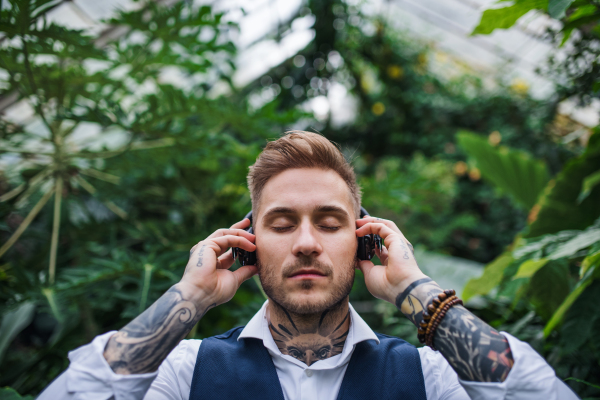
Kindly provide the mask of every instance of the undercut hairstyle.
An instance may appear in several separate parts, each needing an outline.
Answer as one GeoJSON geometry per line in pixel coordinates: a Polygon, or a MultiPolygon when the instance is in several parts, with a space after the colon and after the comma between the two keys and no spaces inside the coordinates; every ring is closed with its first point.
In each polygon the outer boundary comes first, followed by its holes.
{"type": "Polygon", "coordinates": [[[345,182],[349,189],[356,217],[360,216],[361,191],[356,181],[356,177],[353,169],[337,146],[322,135],[316,133],[301,131],[289,131],[279,139],[269,142],[265,148],[258,157],[254,165],[250,166],[247,178],[248,186],[251,195],[252,207],[256,214],[262,192],[269,179],[289,169],[316,168],[335,171],[345,182]]]}

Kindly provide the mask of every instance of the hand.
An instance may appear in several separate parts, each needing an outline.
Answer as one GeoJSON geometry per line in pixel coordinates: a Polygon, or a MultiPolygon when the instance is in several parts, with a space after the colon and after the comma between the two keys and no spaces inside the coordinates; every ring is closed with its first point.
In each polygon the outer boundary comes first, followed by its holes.
{"type": "Polygon", "coordinates": [[[247,218],[226,229],[219,229],[204,240],[192,247],[189,260],[180,283],[188,288],[205,302],[218,305],[229,301],[234,295],[242,283],[257,273],[257,266],[243,266],[233,272],[229,270],[234,261],[230,247],[237,247],[249,251],[255,251],[256,247],[253,242],[255,241],[255,235],[242,229],[251,225],[247,218]]]}
{"type": "Polygon", "coordinates": [[[400,293],[414,281],[426,277],[419,268],[415,259],[412,246],[404,236],[394,222],[369,216],[365,217],[356,221],[357,228],[356,235],[360,237],[370,234],[376,234],[382,237],[385,244],[381,251],[376,248],[376,253],[381,261],[382,265],[375,265],[370,261],[364,260],[359,262],[359,268],[363,272],[368,290],[376,297],[395,304],[396,297],[400,293]]]}

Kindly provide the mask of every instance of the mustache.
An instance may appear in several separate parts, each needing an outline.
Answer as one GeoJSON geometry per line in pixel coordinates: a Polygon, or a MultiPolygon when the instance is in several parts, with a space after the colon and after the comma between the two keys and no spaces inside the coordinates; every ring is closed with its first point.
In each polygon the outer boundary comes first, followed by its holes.
{"type": "Polygon", "coordinates": [[[287,265],[282,268],[282,274],[284,277],[288,277],[296,273],[300,270],[309,267],[316,270],[325,276],[329,276],[333,274],[333,268],[330,264],[323,263],[311,257],[300,257],[297,261],[292,264],[287,265]]]}

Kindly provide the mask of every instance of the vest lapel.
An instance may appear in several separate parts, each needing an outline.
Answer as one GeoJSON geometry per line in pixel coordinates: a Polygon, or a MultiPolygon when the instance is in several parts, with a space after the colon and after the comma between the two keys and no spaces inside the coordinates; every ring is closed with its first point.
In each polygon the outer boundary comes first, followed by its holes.
{"type": "Polygon", "coordinates": [[[426,395],[420,357],[416,348],[403,340],[385,335],[377,334],[380,341],[379,345],[373,340],[361,342],[356,345],[340,388],[337,399],[342,400],[358,399],[365,400],[426,400],[426,395]]]}
{"type": "Polygon", "coordinates": [[[190,393],[190,400],[225,399],[229,400],[246,399],[263,399],[284,400],[283,393],[272,359],[261,340],[248,338],[236,341],[244,327],[240,327],[221,335],[205,339],[201,343],[194,371],[190,393]]]}

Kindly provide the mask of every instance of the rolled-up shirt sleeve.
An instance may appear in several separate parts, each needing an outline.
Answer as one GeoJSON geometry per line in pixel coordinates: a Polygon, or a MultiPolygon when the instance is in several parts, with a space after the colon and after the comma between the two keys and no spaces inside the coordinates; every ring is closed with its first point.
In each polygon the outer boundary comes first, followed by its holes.
{"type": "Polygon", "coordinates": [[[91,343],[69,352],[70,365],[66,371],[62,374],[39,395],[38,400],[68,399],[73,400],[107,400],[113,398],[117,400],[142,400],[148,391],[159,372],[129,375],[116,374],[110,367],[102,354],[109,339],[117,331],[112,331],[96,337],[91,343]]]}
{"type": "Polygon", "coordinates": [[[558,378],[550,365],[528,344],[519,340],[507,333],[501,332],[508,340],[514,360],[514,364],[504,382],[500,383],[489,383],[458,380],[471,399],[476,400],[482,399],[491,400],[528,400],[532,399],[555,400],[572,400],[579,399],[572,390],[558,378]]]}

